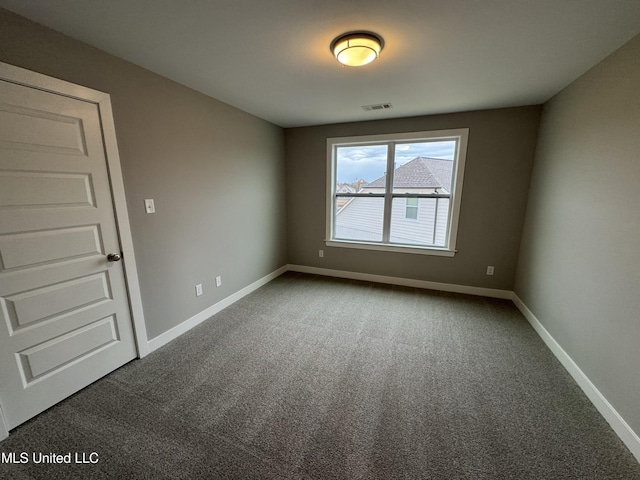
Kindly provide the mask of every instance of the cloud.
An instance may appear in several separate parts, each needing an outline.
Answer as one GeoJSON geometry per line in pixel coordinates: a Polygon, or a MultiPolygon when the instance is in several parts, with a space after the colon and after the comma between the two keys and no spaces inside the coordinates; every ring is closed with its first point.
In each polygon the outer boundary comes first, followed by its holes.
{"type": "MultiPolygon", "coordinates": [[[[337,182],[352,182],[358,179],[363,179],[370,182],[382,176],[386,172],[387,152],[387,145],[357,145],[359,146],[337,148],[337,182]]],[[[455,141],[439,141],[396,144],[395,149],[394,163],[398,166],[402,165],[419,156],[452,160],[455,153],[455,141]]]]}

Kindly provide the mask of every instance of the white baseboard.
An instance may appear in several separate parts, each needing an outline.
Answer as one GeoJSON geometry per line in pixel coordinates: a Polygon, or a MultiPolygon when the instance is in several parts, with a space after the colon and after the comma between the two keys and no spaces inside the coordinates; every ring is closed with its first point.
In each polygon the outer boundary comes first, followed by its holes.
{"type": "Polygon", "coordinates": [[[640,462],[640,438],[620,415],[562,347],[557,342],[518,296],[514,292],[512,298],[514,303],[522,313],[555,356],[574,379],[590,400],[639,462],[640,462]]]}
{"type": "Polygon", "coordinates": [[[284,266],[263,277],[244,288],[220,301],[212,306],[197,314],[149,341],[148,346],[149,352],[153,352],[196,326],[222,310],[286,272],[288,267],[284,266]]]}
{"type": "Polygon", "coordinates": [[[494,289],[436,282],[370,274],[337,270],[290,264],[288,270],[297,272],[313,274],[366,281],[419,288],[475,295],[503,299],[512,299],[512,292],[507,290],[494,289]]]}

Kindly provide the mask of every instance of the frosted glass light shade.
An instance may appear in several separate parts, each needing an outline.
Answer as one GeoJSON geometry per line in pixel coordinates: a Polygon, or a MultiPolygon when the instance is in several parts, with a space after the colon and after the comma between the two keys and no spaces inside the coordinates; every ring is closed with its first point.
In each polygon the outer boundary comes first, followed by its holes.
{"type": "Polygon", "coordinates": [[[361,66],[369,63],[378,58],[379,54],[382,49],[382,42],[380,38],[374,35],[366,33],[353,33],[338,37],[332,43],[332,51],[337,60],[341,63],[348,66],[361,66]]]}

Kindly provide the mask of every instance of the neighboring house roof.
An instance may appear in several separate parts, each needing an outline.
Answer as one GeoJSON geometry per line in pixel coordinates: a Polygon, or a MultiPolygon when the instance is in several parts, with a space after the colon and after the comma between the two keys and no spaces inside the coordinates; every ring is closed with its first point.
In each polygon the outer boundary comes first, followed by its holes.
{"type": "MultiPolygon", "coordinates": [[[[442,188],[449,192],[451,191],[452,169],[453,162],[449,160],[421,157],[416,158],[397,168],[394,172],[394,186],[398,188],[442,188]]],[[[381,177],[362,187],[365,188],[384,188],[386,181],[386,174],[381,177]]]]}
{"type": "Polygon", "coordinates": [[[339,183],[337,187],[336,193],[356,193],[356,190],[351,185],[344,183],[339,183]]]}

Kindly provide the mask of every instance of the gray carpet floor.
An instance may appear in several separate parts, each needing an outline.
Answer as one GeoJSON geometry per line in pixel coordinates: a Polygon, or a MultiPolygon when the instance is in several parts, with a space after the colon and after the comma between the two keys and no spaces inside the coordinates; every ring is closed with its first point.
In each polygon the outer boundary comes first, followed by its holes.
{"type": "Polygon", "coordinates": [[[0,464],[1,478],[30,479],[81,478],[374,479],[640,479],[640,466],[510,301],[298,274],[288,272],[144,359],[134,361],[16,429],[0,446],[0,452],[98,452],[99,462],[93,465],[0,464]]]}

